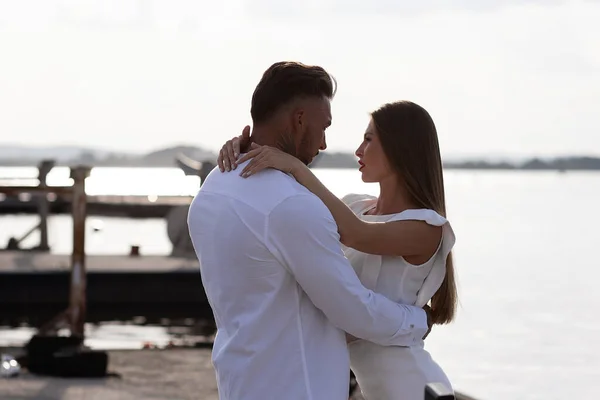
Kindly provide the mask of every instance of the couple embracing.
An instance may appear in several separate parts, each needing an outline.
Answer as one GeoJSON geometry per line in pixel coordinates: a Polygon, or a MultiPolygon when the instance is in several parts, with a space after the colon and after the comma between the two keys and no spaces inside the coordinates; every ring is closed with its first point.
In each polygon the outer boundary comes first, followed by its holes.
{"type": "Polygon", "coordinates": [[[221,400],[340,400],[348,398],[349,368],[353,371],[366,400],[422,400],[427,383],[439,382],[451,387],[446,374],[424,348],[424,339],[433,325],[453,321],[457,298],[451,252],[456,240],[446,216],[442,166],[436,128],[427,110],[407,100],[388,104],[373,112],[363,140],[356,151],[363,181],[380,183],[379,197],[352,193],[338,200],[310,171],[308,165],[326,145],[326,130],[332,123],[330,103],[336,92],[336,82],[323,68],[295,62],[278,62],[265,71],[252,96],[251,111],[253,129],[226,143],[219,156],[219,166],[209,174],[189,208],[188,229],[201,266],[202,281],[218,327],[212,355],[221,400]]]}

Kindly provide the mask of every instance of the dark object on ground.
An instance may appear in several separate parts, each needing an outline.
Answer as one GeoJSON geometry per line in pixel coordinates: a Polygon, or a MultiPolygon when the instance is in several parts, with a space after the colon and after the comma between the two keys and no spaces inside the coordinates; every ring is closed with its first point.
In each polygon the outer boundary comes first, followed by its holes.
{"type": "Polygon", "coordinates": [[[30,341],[26,344],[25,349],[29,355],[42,356],[51,355],[67,348],[75,348],[81,346],[83,343],[83,339],[75,336],[43,336],[35,334],[31,337],[30,341]]]}
{"type": "Polygon", "coordinates": [[[108,359],[108,353],[101,351],[97,351],[87,350],[82,348],[82,339],[74,336],[65,337],[55,336],[46,336],[34,335],[25,347],[26,355],[22,358],[24,366],[32,373],[40,375],[63,377],[105,377],[110,375],[107,373],[108,359]]]}
{"type": "Polygon", "coordinates": [[[425,400],[456,400],[455,396],[454,396],[453,392],[444,385],[440,383],[430,383],[425,388],[425,400]]]}

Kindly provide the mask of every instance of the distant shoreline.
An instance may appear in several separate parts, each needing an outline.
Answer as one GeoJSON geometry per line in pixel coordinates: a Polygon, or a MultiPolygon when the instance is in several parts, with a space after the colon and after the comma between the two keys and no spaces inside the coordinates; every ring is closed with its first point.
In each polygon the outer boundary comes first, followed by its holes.
{"type": "MultiPolygon", "coordinates": [[[[565,167],[553,164],[535,165],[506,165],[502,163],[474,162],[467,162],[463,163],[444,163],[443,170],[470,170],[509,171],[513,171],[517,172],[526,171],[554,171],[558,172],[593,171],[591,172],[600,171],[600,167],[572,166],[565,167]]],[[[57,163],[54,167],[68,167],[81,164],[96,168],[96,167],[121,168],[178,168],[177,164],[164,165],[137,163],[125,163],[121,164],[117,163],[111,164],[100,163],[96,164],[74,162],[57,163]]],[[[14,167],[37,168],[36,162],[5,162],[0,159],[0,168],[5,167],[14,167]]],[[[321,165],[317,164],[310,167],[314,169],[357,169],[357,165],[321,165]]]]}
{"type": "MultiPolygon", "coordinates": [[[[4,147],[0,145],[0,166],[11,167],[24,167],[37,166],[41,160],[54,160],[57,166],[67,166],[80,164],[99,167],[178,167],[176,160],[182,156],[195,161],[207,161],[215,162],[217,155],[213,152],[194,146],[178,146],[162,149],[145,154],[115,153],[94,149],[74,147],[32,147],[18,146],[4,147]]],[[[567,171],[600,171],[600,156],[573,156],[548,158],[534,157],[520,161],[461,160],[443,162],[445,169],[483,170],[512,170],[521,171],[544,170],[567,171]]],[[[342,152],[322,152],[310,166],[314,168],[357,168],[357,160],[354,154],[342,152]]]]}

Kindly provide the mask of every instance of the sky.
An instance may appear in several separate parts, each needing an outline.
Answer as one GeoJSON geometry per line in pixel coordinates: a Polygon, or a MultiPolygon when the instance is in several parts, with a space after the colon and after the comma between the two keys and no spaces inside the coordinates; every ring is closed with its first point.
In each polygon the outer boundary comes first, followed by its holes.
{"type": "Polygon", "coordinates": [[[174,145],[189,144],[215,150],[250,123],[250,97],[264,70],[276,61],[292,60],[321,65],[336,77],[340,87],[332,104],[333,124],[326,134],[330,151],[353,151],[360,143],[369,119],[369,112],[387,102],[404,99],[413,101],[428,109],[436,124],[444,157],[551,156],[574,154],[600,155],[600,23],[600,1],[402,0],[231,0],[225,1],[159,0],[0,0],[0,144],[79,145],[128,152],[145,152],[174,145]]]}

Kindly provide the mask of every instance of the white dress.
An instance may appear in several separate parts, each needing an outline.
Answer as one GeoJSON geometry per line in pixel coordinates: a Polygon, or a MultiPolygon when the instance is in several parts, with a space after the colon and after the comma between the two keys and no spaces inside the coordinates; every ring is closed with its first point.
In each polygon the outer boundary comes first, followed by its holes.
{"type": "MultiPolygon", "coordinates": [[[[431,209],[407,210],[398,214],[384,215],[364,215],[375,206],[377,200],[374,196],[349,194],[342,199],[363,221],[384,222],[400,220],[422,220],[432,225],[443,227],[442,239],[436,252],[428,262],[417,266],[407,263],[402,257],[381,256],[363,253],[344,246],[344,253],[351,263],[361,281],[366,287],[399,303],[424,307],[441,285],[446,271],[446,259],[455,243],[455,237],[451,227],[446,219],[431,209]]],[[[385,347],[363,340],[358,340],[349,344],[351,367],[366,400],[423,400],[425,388],[426,383],[439,382],[452,387],[445,373],[424,348],[424,341],[412,347],[385,347]]]]}

